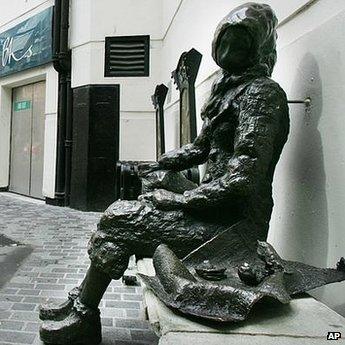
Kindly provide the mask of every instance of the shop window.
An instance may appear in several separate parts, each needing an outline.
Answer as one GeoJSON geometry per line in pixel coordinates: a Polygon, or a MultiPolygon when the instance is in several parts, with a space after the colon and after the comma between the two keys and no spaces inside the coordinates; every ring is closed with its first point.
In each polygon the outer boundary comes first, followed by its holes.
{"type": "Polygon", "coordinates": [[[105,77],[142,77],[149,76],[149,54],[150,36],[146,35],[144,36],[126,36],[106,37],[105,42],[105,77]]]}

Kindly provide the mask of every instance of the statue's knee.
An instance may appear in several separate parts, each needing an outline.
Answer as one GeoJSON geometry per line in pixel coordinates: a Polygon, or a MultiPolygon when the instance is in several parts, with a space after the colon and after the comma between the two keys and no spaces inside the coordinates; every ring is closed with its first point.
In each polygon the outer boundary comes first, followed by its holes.
{"type": "Polygon", "coordinates": [[[101,224],[110,222],[115,223],[119,221],[123,222],[127,220],[132,219],[135,215],[139,214],[142,209],[142,204],[138,201],[117,200],[117,201],[110,205],[106,210],[102,216],[100,222],[101,224]]]}

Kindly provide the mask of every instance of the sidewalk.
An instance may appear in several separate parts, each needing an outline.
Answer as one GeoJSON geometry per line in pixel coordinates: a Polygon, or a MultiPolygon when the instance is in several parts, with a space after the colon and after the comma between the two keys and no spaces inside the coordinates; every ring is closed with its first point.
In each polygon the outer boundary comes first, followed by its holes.
{"type": "MultiPolygon", "coordinates": [[[[19,265],[13,277],[0,288],[0,345],[27,344],[41,344],[38,335],[39,322],[38,315],[38,307],[40,303],[48,301],[58,302],[63,301],[69,290],[80,283],[89,264],[86,249],[87,242],[100,217],[100,213],[81,212],[66,208],[55,207],[46,205],[42,202],[15,196],[5,193],[0,193],[0,234],[22,244],[18,248],[29,248],[28,256],[19,265]]],[[[119,281],[113,281],[100,305],[103,329],[103,345],[111,345],[157,344],[158,340],[143,318],[142,299],[142,291],[140,287],[126,287],[119,281]]],[[[0,275],[3,275],[3,261],[5,255],[16,255],[12,250],[0,251],[0,275]]],[[[12,245],[13,251],[17,245],[12,245]]]]}

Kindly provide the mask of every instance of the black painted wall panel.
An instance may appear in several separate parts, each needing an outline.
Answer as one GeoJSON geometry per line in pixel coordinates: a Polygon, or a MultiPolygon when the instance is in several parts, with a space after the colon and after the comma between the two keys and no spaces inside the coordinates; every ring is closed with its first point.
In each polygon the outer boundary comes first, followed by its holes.
{"type": "Polygon", "coordinates": [[[104,211],[115,199],[115,195],[116,163],[119,157],[119,85],[89,85],[80,87],[74,89],[73,103],[74,113],[71,189],[70,206],[77,209],[91,211],[104,211]]]}

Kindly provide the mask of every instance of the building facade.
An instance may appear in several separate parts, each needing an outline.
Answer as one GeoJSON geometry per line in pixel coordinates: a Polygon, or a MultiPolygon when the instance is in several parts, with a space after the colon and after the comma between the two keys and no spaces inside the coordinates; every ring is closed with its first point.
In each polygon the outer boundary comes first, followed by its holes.
{"type": "MultiPolygon", "coordinates": [[[[278,59],[273,78],[286,90],[289,100],[302,100],[311,97],[311,105],[308,109],[302,104],[290,104],[291,129],[290,137],[276,171],[274,183],[274,208],[269,239],[284,257],[319,266],[333,266],[345,252],[344,224],[345,186],[342,180],[345,170],[345,143],[344,139],[345,121],[342,116],[345,106],[342,100],[345,93],[345,71],[342,67],[345,60],[344,36],[345,4],[343,0],[266,0],[276,12],[279,20],[278,59]]],[[[171,80],[171,73],[175,68],[181,53],[193,47],[204,55],[196,83],[197,111],[201,107],[210,90],[217,68],[211,57],[211,43],[216,25],[233,7],[245,2],[241,0],[128,0],[70,0],[68,47],[71,51],[70,85],[74,96],[73,108],[85,103],[85,99],[76,103],[85,87],[114,86],[118,87],[119,145],[117,155],[121,160],[154,160],[156,155],[154,110],[150,99],[157,84],[165,83],[169,88],[165,109],[165,142],[167,151],[179,145],[179,94],[171,80]],[[149,73],[139,76],[110,76],[106,72],[106,42],[108,37],[149,36],[149,73]]],[[[49,200],[56,200],[58,184],[57,173],[59,145],[59,92],[61,79],[52,61],[41,60],[42,64],[11,70],[0,76],[0,188],[49,200]],[[12,149],[16,140],[24,139],[21,131],[31,135],[27,140],[29,146],[22,145],[22,151],[17,154],[12,149]],[[25,187],[16,185],[16,180],[26,182],[25,187]],[[26,115],[30,120],[24,125],[23,119],[26,115]],[[41,143],[35,145],[36,133],[41,143]]],[[[26,21],[54,7],[54,0],[13,0],[0,12],[0,39],[24,27],[26,21]]],[[[345,304],[340,284],[316,290],[314,295],[345,316],[345,304]]],[[[2,60],[17,57],[15,47],[7,44],[7,56],[3,53],[2,60]]],[[[74,113],[91,111],[92,107],[74,109],[74,113]]],[[[20,54],[31,54],[19,49],[20,54]]],[[[85,159],[80,155],[80,165],[85,159]]],[[[201,129],[201,118],[197,127],[201,129]]]]}

